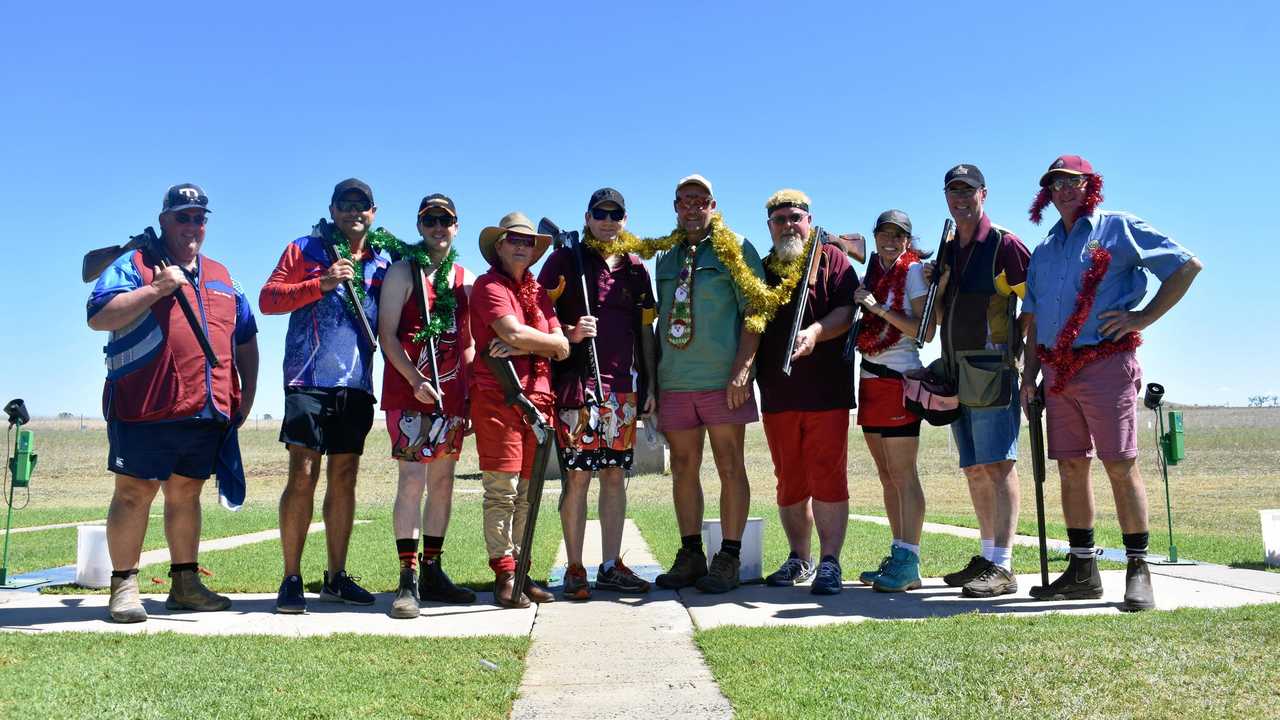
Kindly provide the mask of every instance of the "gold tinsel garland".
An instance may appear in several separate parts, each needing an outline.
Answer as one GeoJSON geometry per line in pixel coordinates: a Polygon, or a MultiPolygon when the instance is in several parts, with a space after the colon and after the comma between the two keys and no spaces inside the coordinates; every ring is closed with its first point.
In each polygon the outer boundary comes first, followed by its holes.
{"type": "MultiPolygon", "coordinates": [[[[732,280],[747,299],[750,309],[744,321],[746,328],[752,333],[761,333],[780,308],[789,302],[800,277],[811,243],[815,241],[816,229],[811,231],[803,253],[784,264],[771,258],[770,266],[781,278],[777,286],[772,286],[756,275],[745,262],[740,243],[735,234],[724,222],[720,213],[715,213],[710,221],[709,236],[715,255],[729,271],[732,280]]],[[[650,259],[659,252],[667,251],[688,240],[687,233],[683,228],[661,238],[641,238],[622,230],[617,240],[607,243],[594,237],[588,229],[584,229],[584,243],[605,257],[622,254],[633,253],[645,259],[650,259]]]]}

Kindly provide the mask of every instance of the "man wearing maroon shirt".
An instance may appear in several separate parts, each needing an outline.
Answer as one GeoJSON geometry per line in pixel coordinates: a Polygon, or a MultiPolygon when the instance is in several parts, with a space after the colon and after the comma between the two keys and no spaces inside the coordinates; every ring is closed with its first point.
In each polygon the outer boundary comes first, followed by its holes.
{"type": "MultiPolygon", "coordinates": [[[[770,586],[791,586],[813,578],[812,594],[834,594],[840,592],[842,579],[839,557],[848,521],[847,434],[854,389],[842,359],[843,337],[852,322],[858,278],[841,247],[834,244],[819,246],[811,274],[805,281],[809,296],[795,344],[790,376],[783,372],[796,310],[794,297],[778,311],[761,336],[757,359],[757,382],[761,390],[763,424],[775,470],[779,513],[791,550],[788,560],[766,579],[770,586]],[[810,552],[810,537],[816,524],[822,557],[815,573],[810,552]]],[[[773,248],[764,261],[766,282],[777,285],[787,264],[799,258],[802,273],[812,222],[809,197],[797,190],[781,189],[765,203],[773,248]]]]}

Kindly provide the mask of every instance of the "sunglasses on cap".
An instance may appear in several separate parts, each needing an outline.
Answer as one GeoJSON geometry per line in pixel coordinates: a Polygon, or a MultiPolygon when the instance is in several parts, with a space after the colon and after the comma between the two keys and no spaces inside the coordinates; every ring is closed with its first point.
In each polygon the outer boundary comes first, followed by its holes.
{"type": "Polygon", "coordinates": [[[532,248],[535,247],[536,240],[534,236],[520,233],[508,232],[503,238],[505,243],[515,246],[532,248]]]}
{"type": "Polygon", "coordinates": [[[622,221],[626,215],[626,211],[622,208],[618,208],[611,210],[607,210],[600,208],[592,208],[591,215],[595,220],[600,221],[608,218],[613,221],[618,222],[622,221]]]}
{"type": "Polygon", "coordinates": [[[340,212],[366,212],[370,210],[372,206],[367,200],[340,200],[334,204],[335,208],[340,212]]]}
{"type": "Polygon", "coordinates": [[[1086,177],[1082,175],[1059,175],[1048,184],[1049,188],[1054,191],[1062,191],[1068,189],[1078,189],[1084,187],[1087,181],[1086,177]]]}
{"type": "Polygon", "coordinates": [[[430,228],[438,226],[447,228],[455,224],[457,219],[447,214],[426,214],[421,217],[419,221],[423,227],[430,228]]]}
{"type": "Polygon", "coordinates": [[[183,225],[190,224],[194,224],[198,226],[203,226],[207,224],[208,220],[208,216],[202,212],[191,213],[185,212],[175,212],[173,216],[176,222],[183,225]]]}
{"type": "Polygon", "coordinates": [[[768,220],[771,224],[782,226],[799,223],[805,219],[806,215],[798,212],[793,212],[789,214],[781,214],[769,216],[768,220]]]}

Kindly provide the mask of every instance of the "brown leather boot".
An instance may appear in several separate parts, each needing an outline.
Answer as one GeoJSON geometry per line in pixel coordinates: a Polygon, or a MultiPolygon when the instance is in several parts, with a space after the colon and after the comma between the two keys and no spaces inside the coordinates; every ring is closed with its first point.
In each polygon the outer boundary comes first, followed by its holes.
{"type": "Polygon", "coordinates": [[[538,585],[530,578],[526,580],[524,591],[524,595],[534,603],[543,604],[554,602],[555,598],[552,593],[538,585]]]}
{"type": "Polygon", "coordinates": [[[523,594],[513,600],[514,586],[514,571],[502,571],[495,574],[494,594],[496,602],[502,607],[522,609],[530,606],[530,600],[523,594]]]}

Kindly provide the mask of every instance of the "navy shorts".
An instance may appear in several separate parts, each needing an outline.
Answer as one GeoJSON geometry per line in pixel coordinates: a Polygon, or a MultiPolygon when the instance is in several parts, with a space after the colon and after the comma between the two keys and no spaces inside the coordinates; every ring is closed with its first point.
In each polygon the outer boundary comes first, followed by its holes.
{"type": "Polygon", "coordinates": [[[108,421],[109,452],[107,465],[110,472],[142,479],[163,481],[175,474],[198,480],[206,480],[212,475],[226,426],[219,422],[207,420],[186,420],[171,422],[131,423],[119,421],[108,421]]]}
{"type": "Polygon", "coordinates": [[[361,390],[348,388],[286,388],[284,418],[279,440],[283,443],[305,447],[323,454],[362,454],[366,437],[371,430],[374,414],[374,396],[361,390]]]}

